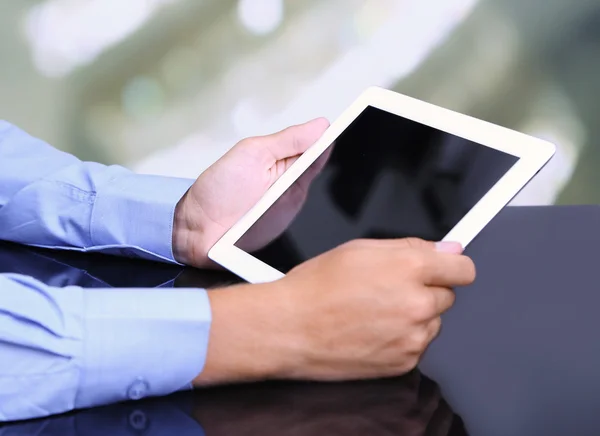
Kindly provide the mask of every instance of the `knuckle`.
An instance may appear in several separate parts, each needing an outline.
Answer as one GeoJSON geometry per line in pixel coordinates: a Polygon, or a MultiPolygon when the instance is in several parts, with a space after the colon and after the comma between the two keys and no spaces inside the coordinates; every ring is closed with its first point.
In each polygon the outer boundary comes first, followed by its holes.
{"type": "Polygon", "coordinates": [[[410,347],[412,351],[420,355],[426,347],[428,343],[429,337],[427,330],[424,328],[420,328],[414,332],[411,338],[411,343],[410,347]]]}
{"type": "Polygon", "coordinates": [[[457,281],[456,285],[468,285],[472,284],[475,280],[476,276],[476,268],[474,263],[472,259],[466,256],[461,256],[456,258],[456,260],[453,264],[454,269],[457,275],[457,281]]]}
{"type": "Polygon", "coordinates": [[[345,253],[349,257],[355,260],[360,257],[364,261],[369,258],[368,254],[369,242],[370,241],[362,239],[357,239],[344,243],[338,248],[345,253]]]}
{"type": "Polygon", "coordinates": [[[403,373],[407,373],[413,370],[418,366],[419,362],[420,355],[410,355],[405,358],[400,370],[403,373]]]}
{"type": "Polygon", "coordinates": [[[466,280],[469,284],[474,282],[476,278],[477,274],[476,267],[474,262],[471,258],[467,257],[465,257],[465,274],[466,280]]]}
{"type": "Polygon", "coordinates": [[[427,266],[427,260],[423,253],[417,251],[413,251],[406,254],[404,261],[405,266],[409,269],[412,273],[420,276],[426,272],[427,266]]]}
{"type": "Polygon", "coordinates": [[[430,344],[440,333],[442,322],[440,317],[437,317],[427,324],[414,331],[410,339],[409,348],[410,351],[418,356],[422,355],[426,350],[430,344]]]}
{"type": "Polygon", "coordinates": [[[429,243],[424,240],[419,238],[411,237],[410,237],[402,239],[404,243],[407,248],[418,249],[422,249],[428,247],[429,243]]]}
{"type": "Polygon", "coordinates": [[[244,152],[247,157],[258,160],[263,160],[267,158],[268,154],[264,144],[263,138],[259,137],[250,137],[242,140],[233,148],[244,152]]]}
{"type": "Polygon", "coordinates": [[[456,300],[456,295],[453,289],[447,289],[447,294],[446,298],[447,300],[446,306],[448,307],[444,310],[447,310],[454,306],[454,304],[456,300]]]}
{"type": "Polygon", "coordinates": [[[362,239],[356,239],[349,241],[342,245],[345,247],[352,249],[359,248],[363,246],[365,241],[362,239]]]}
{"type": "Polygon", "coordinates": [[[414,318],[420,321],[429,319],[433,317],[436,313],[436,301],[435,297],[431,291],[425,290],[414,297],[412,302],[411,309],[411,313],[414,318]]]}
{"type": "Polygon", "coordinates": [[[242,148],[248,151],[259,149],[260,147],[261,142],[259,137],[249,137],[240,141],[237,145],[240,148],[242,148]]]}
{"type": "Polygon", "coordinates": [[[430,340],[432,340],[439,335],[440,332],[442,327],[442,321],[441,317],[438,317],[433,320],[432,321],[430,325],[430,340]]]}
{"type": "Polygon", "coordinates": [[[357,241],[351,241],[344,244],[338,247],[336,251],[339,261],[345,265],[352,265],[356,263],[361,261],[361,252],[360,247],[357,243],[357,241]]]}

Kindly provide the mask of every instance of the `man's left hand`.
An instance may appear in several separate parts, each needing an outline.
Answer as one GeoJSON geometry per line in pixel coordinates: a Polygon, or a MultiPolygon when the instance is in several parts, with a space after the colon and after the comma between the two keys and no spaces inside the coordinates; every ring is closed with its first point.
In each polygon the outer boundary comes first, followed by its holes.
{"type": "MultiPolygon", "coordinates": [[[[173,252],[178,262],[200,267],[210,266],[208,251],[243,215],[251,209],[272,185],[298,158],[303,153],[321,137],[329,125],[327,120],[320,118],[304,124],[290,127],[272,135],[244,139],[237,144],[202,174],[180,201],[175,212],[173,239],[173,252]]],[[[275,211],[270,210],[261,221],[261,231],[246,239],[244,249],[250,251],[261,248],[283,233],[303,205],[310,180],[303,179],[303,183],[293,185],[277,204],[275,211]]]]}

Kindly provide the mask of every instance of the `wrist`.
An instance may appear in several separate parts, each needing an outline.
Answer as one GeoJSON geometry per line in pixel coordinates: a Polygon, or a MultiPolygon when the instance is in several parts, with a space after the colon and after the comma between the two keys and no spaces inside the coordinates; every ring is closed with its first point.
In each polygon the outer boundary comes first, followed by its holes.
{"type": "Polygon", "coordinates": [[[209,248],[203,244],[203,236],[202,226],[198,224],[199,220],[196,213],[190,210],[190,205],[189,190],[180,200],[175,209],[173,224],[172,245],[173,255],[176,261],[182,264],[198,267],[205,267],[211,264],[208,258],[208,254],[209,248]]]}
{"type": "Polygon", "coordinates": [[[173,220],[172,247],[173,255],[176,261],[183,264],[190,264],[190,256],[188,255],[189,249],[188,249],[191,230],[185,216],[184,207],[187,192],[179,201],[176,206],[173,220]]]}
{"type": "Polygon", "coordinates": [[[207,355],[204,371],[194,381],[194,386],[200,386],[236,382],[244,382],[286,378],[293,370],[299,360],[299,336],[290,294],[279,282],[256,285],[242,285],[208,292],[212,313],[212,322],[207,355]]]}

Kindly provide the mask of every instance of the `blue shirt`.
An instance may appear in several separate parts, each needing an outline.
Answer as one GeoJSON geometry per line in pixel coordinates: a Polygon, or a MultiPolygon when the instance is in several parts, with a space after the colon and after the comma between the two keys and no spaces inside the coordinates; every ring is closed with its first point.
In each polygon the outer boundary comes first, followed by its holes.
{"type": "MultiPolygon", "coordinates": [[[[205,360],[211,317],[209,302],[205,291],[196,289],[85,289],[74,286],[51,287],[23,274],[0,274],[0,421],[39,417],[119,401],[167,394],[190,387],[191,381],[202,371],[205,360]]],[[[172,250],[172,228],[175,205],[192,184],[191,180],[134,174],[125,168],[81,161],[70,155],[59,151],[5,122],[0,121],[0,239],[29,245],[92,252],[101,252],[175,263],[172,250]]]]}

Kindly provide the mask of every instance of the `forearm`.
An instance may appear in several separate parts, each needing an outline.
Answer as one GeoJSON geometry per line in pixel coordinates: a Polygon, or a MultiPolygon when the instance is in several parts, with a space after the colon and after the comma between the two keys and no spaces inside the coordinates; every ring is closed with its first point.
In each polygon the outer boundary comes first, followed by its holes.
{"type": "Polygon", "coordinates": [[[53,248],[74,249],[147,258],[171,262],[175,261],[172,247],[174,215],[176,204],[192,184],[192,180],[141,175],[135,174],[125,168],[80,161],[73,156],[59,151],[40,140],[32,137],[15,127],[0,121],[0,239],[26,244],[53,248]]]}

